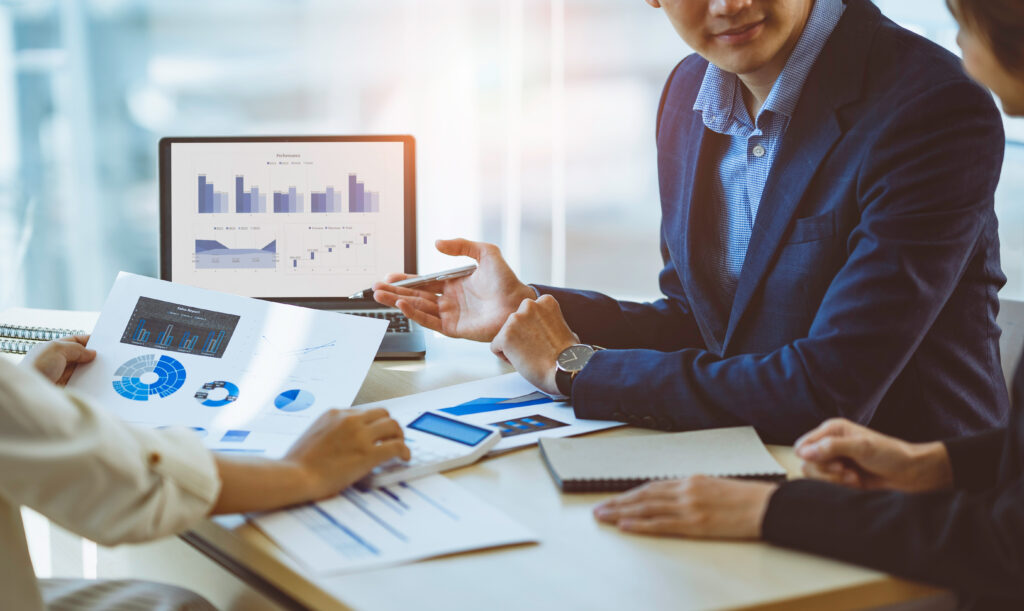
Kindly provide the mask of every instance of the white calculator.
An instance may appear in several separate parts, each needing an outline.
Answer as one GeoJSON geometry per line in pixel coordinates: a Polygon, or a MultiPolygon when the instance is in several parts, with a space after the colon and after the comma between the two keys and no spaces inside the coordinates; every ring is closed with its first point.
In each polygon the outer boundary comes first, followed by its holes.
{"type": "Polygon", "coordinates": [[[475,425],[446,414],[428,411],[421,414],[404,426],[405,441],[412,455],[408,462],[397,459],[390,460],[376,467],[360,484],[370,487],[380,487],[471,464],[481,458],[498,443],[502,436],[497,428],[475,425]]]}

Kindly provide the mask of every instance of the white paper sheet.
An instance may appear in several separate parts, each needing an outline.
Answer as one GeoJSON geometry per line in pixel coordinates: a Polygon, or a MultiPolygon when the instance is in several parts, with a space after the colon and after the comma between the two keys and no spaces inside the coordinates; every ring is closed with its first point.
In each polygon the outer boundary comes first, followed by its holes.
{"type": "Polygon", "coordinates": [[[252,522],[299,562],[318,574],[353,572],[398,564],[435,556],[482,548],[537,541],[534,534],[443,476],[433,475],[407,483],[366,491],[351,489],[332,499],[272,513],[248,517],[252,522]]]}
{"type": "Polygon", "coordinates": [[[492,455],[520,447],[536,444],[541,437],[566,437],[621,426],[619,422],[576,418],[572,406],[563,401],[557,401],[542,393],[516,372],[408,396],[357,406],[360,410],[384,406],[403,427],[425,410],[435,410],[456,415],[474,424],[498,426],[502,431],[503,438],[490,453],[492,455]]]}
{"type": "Polygon", "coordinates": [[[151,427],[180,426],[194,428],[211,449],[279,457],[309,424],[330,407],[349,407],[359,389],[388,326],[386,321],[272,303],[121,273],[115,282],[87,345],[99,354],[94,362],[77,369],[67,387],[92,398],[129,422],[151,427]]]}

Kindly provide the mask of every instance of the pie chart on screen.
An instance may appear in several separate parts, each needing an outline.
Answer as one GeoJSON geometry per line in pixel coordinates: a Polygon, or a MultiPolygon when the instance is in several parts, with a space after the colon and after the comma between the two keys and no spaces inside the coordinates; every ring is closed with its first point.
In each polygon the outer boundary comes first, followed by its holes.
{"type": "Polygon", "coordinates": [[[300,389],[293,389],[282,392],[275,398],[274,403],[275,407],[282,411],[291,412],[297,412],[307,409],[313,405],[315,401],[315,397],[311,392],[300,389]]]}

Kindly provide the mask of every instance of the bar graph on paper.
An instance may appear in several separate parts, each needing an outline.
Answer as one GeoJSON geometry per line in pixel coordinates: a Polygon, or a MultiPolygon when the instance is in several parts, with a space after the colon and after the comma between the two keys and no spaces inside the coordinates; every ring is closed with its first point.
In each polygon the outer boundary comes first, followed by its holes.
{"type": "Polygon", "coordinates": [[[206,174],[198,174],[196,187],[198,214],[261,214],[265,213],[282,214],[299,214],[303,213],[324,214],[356,213],[363,214],[380,212],[380,191],[369,190],[358,174],[350,173],[343,188],[328,184],[317,190],[305,191],[298,185],[276,186],[270,191],[257,185],[249,184],[245,175],[236,175],[230,189],[219,190],[215,181],[206,174]]]}
{"type": "Polygon", "coordinates": [[[121,343],[169,351],[221,358],[240,319],[238,316],[144,297],[140,297],[122,335],[121,343]]]}

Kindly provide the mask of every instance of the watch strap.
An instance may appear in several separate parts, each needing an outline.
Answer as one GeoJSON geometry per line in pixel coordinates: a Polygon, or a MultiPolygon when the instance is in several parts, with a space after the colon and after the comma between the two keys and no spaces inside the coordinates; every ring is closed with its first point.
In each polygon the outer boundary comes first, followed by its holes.
{"type": "Polygon", "coordinates": [[[571,397],[572,383],[574,378],[573,373],[556,367],[556,374],[555,378],[556,386],[561,394],[567,397],[571,397]]]}

